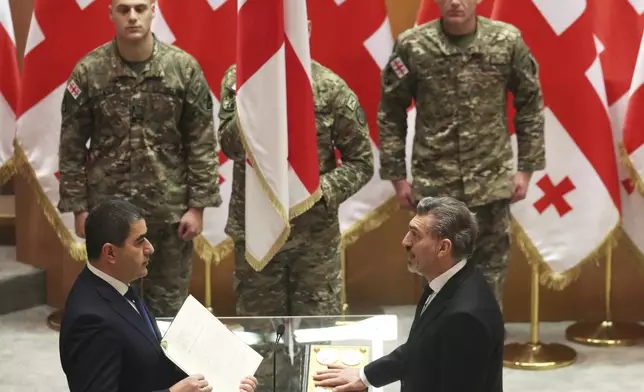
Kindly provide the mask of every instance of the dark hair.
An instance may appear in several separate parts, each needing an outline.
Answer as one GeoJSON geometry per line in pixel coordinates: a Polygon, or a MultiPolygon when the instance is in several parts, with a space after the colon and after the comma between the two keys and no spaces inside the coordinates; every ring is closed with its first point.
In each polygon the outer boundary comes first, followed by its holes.
{"type": "Polygon", "coordinates": [[[455,260],[459,260],[470,256],[473,251],[476,238],[478,234],[478,223],[474,214],[470,211],[465,203],[450,197],[425,197],[418,203],[416,213],[420,216],[424,216],[431,215],[435,218],[433,223],[429,226],[429,231],[441,239],[449,239],[452,244],[452,253],[455,260]]]}
{"type": "Polygon", "coordinates": [[[85,222],[85,243],[87,254],[89,260],[98,260],[100,256],[103,245],[107,243],[122,247],[130,232],[130,224],[143,218],[143,211],[129,202],[122,200],[109,200],[100,204],[90,211],[85,222]]]}

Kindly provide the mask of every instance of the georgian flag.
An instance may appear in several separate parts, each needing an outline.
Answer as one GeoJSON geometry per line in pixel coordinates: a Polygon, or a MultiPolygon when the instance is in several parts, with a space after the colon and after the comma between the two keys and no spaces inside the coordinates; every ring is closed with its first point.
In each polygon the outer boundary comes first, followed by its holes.
{"type": "Polygon", "coordinates": [[[12,163],[13,151],[13,141],[15,136],[16,122],[16,112],[18,100],[19,77],[18,64],[16,56],[16,50],[14,29],[9,0],[0,0],[0,185],[10,178],[15,168],[15,164],[12,163]]]}
{"type": "Polygon", "coordinates": [[[585,0],[570,0],[564,3],[554,3],[544,0],[496,0],[491,17],[511,23],[520,29],[526,42],[538,61],[546,108],[546,171],[534,172],[526,199],[512,205],[512,213],[517,225],[519,247],[526,252],[529,260],[540,261],[545,267],[541,278],[552,288],[561,289],[577,277],[580,265],[602,254],[612,243],[613,236],[620,220],[620,195],[615,152],[613,146],[602,67],[599,57],[601,47],[593,35],[593,15],[589,10],[585,0]]]}
{"type": "Polygon", "coordinates": [[[264,268],[286,241],[290,232],[290,219],[308,210],[321,196],[313,97],[306,3],[299,0],[238,0],[237,43],[237,114],[242,140],[247,154],[245,208],[245,231],[246,259],[254,269],[260,270],[264,268]]]}
{"type": "Polygon", "coordinates": [[[58,154],[60,139],[61,113],[61,103],[68,79],[76,63],[90,51],[113,38],[114,27],[107,14],[110,0],[35,0],[33,12],[24,55],[21,84],[22,84],[17,113],[18,120],[16,136],[18,144],[15,154],[22,156],[27,165],[27,174],[47,218],[54,228],[61,242],[68,250],[74,259],[81,261],[86,259],[85,249],[80,238],[75,235],[74,226],[74,218],[72,213],[60,214],[56,207],[59,201],[58,154]]]}

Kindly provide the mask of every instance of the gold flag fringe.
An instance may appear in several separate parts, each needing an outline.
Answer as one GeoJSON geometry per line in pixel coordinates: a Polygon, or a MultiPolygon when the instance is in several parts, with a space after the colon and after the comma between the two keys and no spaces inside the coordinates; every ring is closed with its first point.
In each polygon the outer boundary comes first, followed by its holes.
{"type": "Polygon", "coordinates": [[[22,176],[33,189],[38,203],[41,207],[46,218],[51,225],[62,244],[68,251],[71,257],[76,261],[85,262],[87,258],[86,250],[84,245],[77,242],[62,221],[58,212],[52,204],[40,185],[35,172],[17,139],[14,139],[14,156],[13,156],[16,173],[22,176]]]}
{"type": "MultiPolygon", "coordinates": [[[[289,216],[291,212],[282,206],[260,170],[253,165],[251,168],[256,174],[262,188],[269,200],[275,211],[279,216],[284,224],[284,229],[270,248],[267,254],[260,260],[256,258],[246,250],[245,253],[245,258],[251,267],[257,271],[261,271],[266,266],[279,250],[286,242],[290,233],[291,226],[289,216]]],[[[249,148],[248,143],[245,137],[237,109],[235,111],[235,122],[238,134],[247,155],[251,162],[256,162],[255,158],[252,152],[249,148]]],[[[318,187],[317,194],[312,195],[314,198],[304,202],[304,206],[313,199],[317,198],[311,205],[321,197],[321,193],[318,187]]]]}
{"type": "Polygon", "coordinates": [[[554,272],[545,261],[539,252],[521,226],[513,217],[511,223],[514,246],[515,244],[526,258],[528,263],[533,266],[536,264],[540,270],[540,283],[548,288],[559,291],[563,290],[571,283],[578,279],[582,269],[585,265],[591,262],[598,264],[599,259],[605,256],[608,250],[614,248],[621,238],[623,233],[621,229],[621,221],[616,225],[596,248],[580,262],[569,270],[562,272],[554,272]]]}
{"type": "Polygon", "coordinates": [[[198,235],[194,241],[194,249],[196,254],[206,263],[212,264],[216,266],[234,250],[234,243],[232,239],[228,238],[216,245],[211,244],[203,235],[198,235]]]}
{"type": "Polygon", "coordinates": [[[627,152],[623,143],[619,144],[620,157],[620,161],[622,165],[626,168],[629,174],[631,180],[636,190],[644,197],[644,182],[635,168],[627,152]]]}
{"type": "Polygon", "coordinates": [[[16,168],[14,156],[11,156],[0,168],[0,186],[8,182],[16,173],[16,168]]]}

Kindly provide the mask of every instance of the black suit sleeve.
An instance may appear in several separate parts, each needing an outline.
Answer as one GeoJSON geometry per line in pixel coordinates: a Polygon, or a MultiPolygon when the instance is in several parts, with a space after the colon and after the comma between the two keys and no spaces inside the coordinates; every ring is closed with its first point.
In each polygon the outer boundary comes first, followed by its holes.
{"type": "Polygon", "coordinates": [[[378,359],[365,366],[364,373],[369,383],[373,386],[378,388],[396,381],[400,380],[402,373],[405,355],[405,344],[403,344],[389,354],[378,359]]]}
{"type": "Polygon", "coordinates": [[[449,317],[443,325],[439,333],[441,367],[440,371],[442,388],[439,392],[483,392],[487,375],[486,371],[493,346],[491,338],[483,324],[471,314],[457,313],[449,317]]]}
{"type": "MultiPolygon", "coordinates": [[[[121,342],[112,330],[106,326],[102,319],[94,315],[87,315],[79,318],[69,332],[67,339],[69,358],[67,358],[69,365],[68,381],[70,392],[119,392],[119,376],[122,364],[122,351],[121,342]]],[[[166,389],[152,392],[166,392],[170,390],[166,389]]]]}

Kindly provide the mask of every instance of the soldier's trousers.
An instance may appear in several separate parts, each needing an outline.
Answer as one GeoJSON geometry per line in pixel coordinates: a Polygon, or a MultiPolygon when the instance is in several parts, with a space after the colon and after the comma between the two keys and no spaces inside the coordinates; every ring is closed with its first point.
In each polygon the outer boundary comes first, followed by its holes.
{"type": "Polygon", "coordinates": [[[233,280],[233,286],[237,302],[237,316],[300,316],[337,315],[341,314],[342,274],[340,252],[340,234],[337,226],[325,230],[297,233],[297,241],[289,241],[261,271],[255,271],[245,260],[245,243],[240,241],[235,243],[235,268],[233,280]]]}
{"type": "MultiPolygon", "coordinates": [[[[324,228],[314,224],[305,230],[299,231],[297,223],[292,227],[295,233],[264,269],[256,272],[245,260],[245,246],[243,241],[236,241],[235,246],[235,269],[233,279],[233,286],[237,301],[237,316],[320,316],[341,314],[341,292],[343,284],[340,253],[340,234],[337,222],[330,227],[324,228]]],[[[276,355],[278,369],[277,392],[300,392],[299,378],[302,352],[299,347],[295,349],[295,356],[293,364],[285,346],[281,346],[276,355]]],[[[256,392],[272,392],[272,345],[255,348],[265,357],[255,374],[259,384],[256,392]]]]}
{"type": "Polygon", "coordinates": [[[148,267],[148,275],[135,283],[140,289],[143,298],[151,314],[155,317],[174,317],[189,294],[189,288],[191,280],[192,268],[193,242],[182,240],[178,235],[178,223],[172,224],[148,224],[147,238],[154,247],[154,252],[150,259],[148,267]]]}
{"type": "Polygon", "coordinates": [[[500,200],[482,206],[470,207],[471,211],[476,214],[477,219],[479,226],[479,234],[475,244],[475,248],[473,254],[470,259],[471,262],[479,267],[492,289],[502,310],[503,292],[506,277],[511,245],[510,232],[510,204],[509,200],[500,200]]]}

